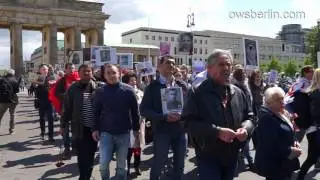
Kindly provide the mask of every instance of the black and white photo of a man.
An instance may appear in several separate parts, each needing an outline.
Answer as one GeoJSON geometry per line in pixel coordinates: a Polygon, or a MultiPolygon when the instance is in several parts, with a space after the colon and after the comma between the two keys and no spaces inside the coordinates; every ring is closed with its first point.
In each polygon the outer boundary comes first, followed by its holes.
{"type": "Polygon", "coordinates": [[[166,89],[165,90],[165,104],[166,108],[164,110],[168,112],[181,112],[181,111],[183,107],[182,92],[181,88],[168,88],[166,89]]]}
{"type": "Polygon", "coordinates": [[[72,60],[72,64],[76,65],[80,64],[80,57],[78,53],[76,52],[74,52],[73,55],[72,60]]]}
{"type": "Polygon", "coordinates": [[[106,63],[107,62],[111,61],[110,53],[110,49],[101,49],[100,52],[100,62],[106,63]]]}
{"type": "Polygon", "coordinates": [[[257,45],[257,41],[248,39],[244,39],[245,51],[245,65],[248,66],[256,66],[257,68],[258,64],[258,54],[257,45]]]}
{"type": "Polygon", "coordinates": [[[189,54],[193,49],[193,34],[191,33],[183,33],[179,35],[179,52],[183,53],[187,53],[189,54]]]}
{"type": "Polygon", "coordinates": [[[121,58],[121,63],[119,63],[123,66],[128,66],[129,64],[129,56],[127,55],[122,55],[121,58]]]}

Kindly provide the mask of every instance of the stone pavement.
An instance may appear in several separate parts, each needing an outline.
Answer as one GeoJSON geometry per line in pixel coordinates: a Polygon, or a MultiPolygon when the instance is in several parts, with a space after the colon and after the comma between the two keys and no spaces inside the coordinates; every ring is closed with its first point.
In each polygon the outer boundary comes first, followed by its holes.
{"type": "MultiPolygon", "coordinates": [[[[48,180],[59,179],[74,180],[78,179],[78,175],[76,157],[64,162],[66,164],[62,167],[58,168],[54,165],[58,161],[59,148],[62,144],[61,136],[56,133],[56,141],[55,145],[51,145],[41,140],[39,136],[40,132],[38,117],[38,112],[33,107],[33,98],[27,96],[25,92],[19,93],[20,99],[20,103],[16,111],[16,130],[14,135],[9,135],[8,133],[9,117],[7,113],[1,123],[0,132],[0,180],[48,180]]],[[[143,151],[142,163],[141,167],[142,171],[142,176],[137,177],[133,177],[133,179],[143,180],[148,178],[152,156],[152,146],[147,146],[143,151]]],[[[194,164],[195,161],[193,149],[189,149],[188,157],[185,162],[185,179],[188,180],[196,179],[196,168],[194,164]]],[[[262,180],[263,178],[258,176],[255,174],[245,170],[244,172],[241,172],[236,180],[262,180]]],[[[320,179],[320,172],[317,176],[315,171],[311,170],[307,179],[313,180],[320,179]]],[[[96,165],[93,174],[94,179],[99,180],[100,178],[98,165],[96,165]]],[[[115,162],[113,161],[111,165],[111,175],[114,175],[115,162]]],[[[58,132],[59,123],[55,121],[55,132],[58,132]]],[[[305,140],[302,144],[305,153],[306,151],[307,144],[305,140]]],[[[306,153],[301,158],[301,160],[305,160],[306,153]]],[[[96,158],[96,164],[98,164],[98,158],[96,158]]],[[[169,179],[164,177],[161,179],[169,179]]],[[[173,156],[171,153],[169,157],[173,156]]]]}

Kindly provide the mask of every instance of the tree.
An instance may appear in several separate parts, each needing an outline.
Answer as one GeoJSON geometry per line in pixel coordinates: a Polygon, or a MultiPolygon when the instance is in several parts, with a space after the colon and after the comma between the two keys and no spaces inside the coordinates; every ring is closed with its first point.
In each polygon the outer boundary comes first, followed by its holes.
{"type": "Polygon", "coordinates": [[[284,72],[286,76],[288,76],[293,77],[298,70],[298,67],[295,61],[291,60],[290,59],[288,63],[284,65],[284,72]]]}
{"type": "Polygon", "coordinates": [[[317,52],[319,49],[320,32],[318,28],[315,26],[316,27],[312,27],[311,31],[306,35],[306,48],[308,55],[308,56],[312,62],[312,63],[315,67],[317,64],[317,52]]]}
{"type": "Polygon", "coordinates": [[[310,57],[309,55],[305,57],[304,60],[303,65],[313,65],[313,62],[311,56],[310,57]]]}
{"type": "Polygon", "coordinates": [[[281,64],[280,64],[279,60],[274,57],[272,57],[270,62],[266,65],[266,69],[268,72],[272,70],[277,70],[275,71],[281,72],[282,68],[281,64]]]}
{"type": "Polygon", "coordinates": [[[266,63],[262,63],[261,62],[260,67],[261,72],[267,72],[267,64],[266,63]]]}

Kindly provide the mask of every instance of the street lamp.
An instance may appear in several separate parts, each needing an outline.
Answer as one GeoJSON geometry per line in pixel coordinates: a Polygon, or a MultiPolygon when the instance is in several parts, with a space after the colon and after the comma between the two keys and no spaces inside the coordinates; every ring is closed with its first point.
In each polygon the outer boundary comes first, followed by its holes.
{"type": "MultiPolygon", "coordinates": [[[[189,28],[191,33],[192,33],[192,27],[196,26],[195,25],[194,18],[194,14],[193,12],[187,15],[187,28],[189,28]]],[[[193,45],[192,48],[191,47],[189,54],[190,52],[191,60],[189,58],[189,63],[192,67],[192,61],[193,49],[193,45]]],[[[186,59],[188,60],[188,55],[186,55],[186,59]]],[[[192,45],[193,43],[193,38],[192,40],[192,45]]]]}
{"type": "Polygon", "coordinates": [[[187,27],[189,28],[193,28],[191,27],[195,26],[194,19],[194,13],[190,13],[192,14],[188,14],[187,17],[188,22],[187,23],[187,27]]]}
{"type": "Polygon", "coordinates": [[[317,59],[317,66],[319,69],[320,65],[320,19],[318,19],[317,22],[317,47],[316,52],[317,50],[317,57],[316,55],[317,59]]]}

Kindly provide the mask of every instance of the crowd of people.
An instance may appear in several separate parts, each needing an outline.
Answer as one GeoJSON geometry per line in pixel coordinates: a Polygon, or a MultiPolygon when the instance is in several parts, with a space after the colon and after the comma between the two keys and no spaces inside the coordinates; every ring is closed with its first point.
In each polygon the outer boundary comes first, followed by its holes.
{"type": "MultiPolygon", "coordinates": [[[[89,180],[93,169],[95,152],[99,150],[99,163],[102,180],[110,179],[110,163],[115,153],[117,179],[126,179],[130,174],[130,162],[133,154],[135,172],[139,178],[142,150],[145,144],[152,141],[153,151],[153,162],[151,166],[150,180],[158,180],[168,159],[169,150],[173,152],[172,173],[169,177],[175,180],[183,179],[185,162],[189,146],[195,149],[197,171],[199,180],[233,180],[240,160],[245,159],[250,170],[269,180],[290,180],[294,171],[299,170],[298,180],[302,180],[312,165],[316,165],[320,155],[320,110],[320,70],[307,65],[301,69],[300,76],[287,90],[277,83],[269,83],[260,70],[248,70],[240,64],[234,65],[232,56],[228,50],[215,49],[208,57],[206,70],[192,76],[191,70],[187,65],[176,66],[174,58],[169,56],[159,57],[156,75],[142,77],[133,70],[126,71],[119,69],[117,65],[106,64],[96,71],[89,65],[83,64],[76,70],[72,63],[66,64],[64,72],[56,73],[52,66],[43,64],[39,68],[39,77],[32,82],[35,89],[35,107],[39,110],[40,136],[44,141],[46,136],[45,122],[48,121],[48,141],[54,144],[54,119],[60,119],[60,132],[63,137],[64,145],[63,159],[70,159],[73,154],[77,156],[80,180],[89,180]],[[162,106],[161,88],[181,87],[184,105],[182,112],[174,112],[164,113],[162,106]],[[302,152],[300,144],[305,134],[308,141],[308,152],[302,152]],[[307,153],[307,158],[300,168],[299,155],[307,153]],[[250,151],[251,138],[256,152],[254,158],[250,151]]],[[[10,133],[14,132],[14,110],[18,102],[19,82],[14,79],[14,70],[9,70],[6,77],[1,79],[0,91],[0,119],[8,108],[10,112],[10,133]],[[11,92],[4,91],[7,85],[11,92]]]]}

